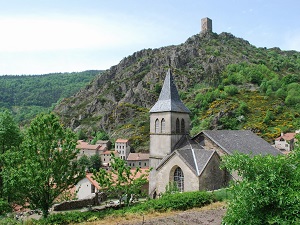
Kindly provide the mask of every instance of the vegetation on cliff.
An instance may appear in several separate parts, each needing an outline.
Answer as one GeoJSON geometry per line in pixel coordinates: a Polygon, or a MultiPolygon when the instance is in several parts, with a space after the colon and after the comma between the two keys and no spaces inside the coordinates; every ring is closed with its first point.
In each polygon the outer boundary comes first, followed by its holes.
{"type": "Polygon", "coordinates": [[[53,74],[25,76],[26,75],[18,76],[0,76],[0,108],[5,108],[12,111],[16,121],[24,123],[31,119],[39,113],[47,111],[52,108],[52,106],[62,99],[70,96],[76,93],[94,79],[101,71],[92,70],[94,71],[90,71],[67,73],[53,73],[53,74]]]}
{"type": "Polygon", "coordinates": [[[299,128],[299,110],[300,96],[296,91],[299,85],[300,75],[300,53],[295,51],[282,51],[277,48],[268,49],[264,48],[257,48],[241,38],[237,38],[228,33],[201,33],[188,38],[185,43],[175,46],[169,46],[156,49],[145,49],[125,58],[117,65],[112,67],[96,79],[83,90],[71,97],[63,100],[55,109],[65,124],[77,131],[82,131],[93,134],[100,130],[107,132],[112,140],[119,137],[130,139],[133,146],[139,151],[147,151],[149,136],[149,116],[148,112],[158,98],[166,71],[170,63],[177,86],[183,101],[192,112],[192,136],[203,129],[250,129],[270,141],[282,132],[293,131],[299,128]]]}

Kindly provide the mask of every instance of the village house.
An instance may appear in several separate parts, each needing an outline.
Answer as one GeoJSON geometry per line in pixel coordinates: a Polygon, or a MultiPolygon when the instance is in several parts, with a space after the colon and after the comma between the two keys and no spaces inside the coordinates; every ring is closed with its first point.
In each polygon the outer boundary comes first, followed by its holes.
{"type": "Polygon", "coordinates": [[[115,156],[115,157],[119,157],[119,153],[116,151],[111,151],[107,150],[102,152],[101,151],[100,156],[103,168],[104,167],[108,167],[106,168],[110,167],[112,160],[112,154],[116,155],[115,156]]]}
{"type": "MultiPolygon", "coordinates": [[[[86,173],[86,176],[77,183],[75,187],[77,200],[78,199],[84,199],[92,197],[95,193],[99,193],[101,190],[101,188],[98,182],[94,180],[93,175],[92,173],[86,173]]],[[[143,168],[137,173],[135,178],[139,178],[142,174],[145,174],[148,169],[147,168],[143,168]]],[[[141,191],[148,193],[149,185],[148,181],[144,186],[143,186],[141,191]]],[[[133,175],[136,169],[132,169],[131,172],[133,175]]],[[[113,178],[116,179],[118,179],[117,178],[115,174],[113,174],[113,178]]]]}
{"type": "Polygon", "coordinates": [[[131,167],[132,168],[138,168],[136,167],[143,168],[149,168],[149,153],[129,153],[128,157],[127,158],[127,165],[131,167]]]}
{"type": "Polygon", "coordinates": [[[119,153],[119,157],[124,160],[126,160],[130,152],[130,149],[129,140],[125,139],[117,139],[115,143],[115,150],[119,153]]]}
{"type": "Polygon", "coordinates": [[[82,141],[84,140],[79,140],[77,145],[76,148],[80,150],[79,151],[78,158],[79,158],[84,155],[88,156],[89,157],[98,154],[103,151],[107,150],[107,146],[105,145],[100,144],[96,144],[94,145],[87,142],[82,141]]]}
{"type": "Polygon", "coordinates": [[[110,140],[99,140],[95,143],[97,144],[101,144],[100,145],[107,150],[111,149],[111,144],[112,144],[110,140]]]}
{"type": "Polygon", "coordinates": [[[294,149],[296,140],[295,137],[298,132],[297,131],[294,133],[281,133],[281,136],[275,139],[275,148],[276,148],[282,151],[292,151],[294,149]]]}

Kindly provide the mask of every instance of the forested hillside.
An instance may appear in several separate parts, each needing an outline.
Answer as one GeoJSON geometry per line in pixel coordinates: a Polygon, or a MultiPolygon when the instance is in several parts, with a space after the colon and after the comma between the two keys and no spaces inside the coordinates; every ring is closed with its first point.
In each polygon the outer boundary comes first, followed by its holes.
{"type": "Polygon", "coordinates": [[[156,49],[145,49],[126,57],[117,65],[104,72],[101,77],[96,79],[82,91],[70,98],[64,99],[54,110],[60,115],[63,122],[76,131],[83,131],[92,134],[100,130],[106,131],[112,139],[117,137],[130,138],[132,145],[142,151],[148,151],[149,129],[149,110],[157,100],[167,69],[170,65],[179,91],[183,101],[192,112],[192,125],[191,136],[204,129],[250,129],[270,142],[282,132],[299,130],[300,122],[299,112],[300,108],[300,82],[300,53],[295,51],[283,51],[278,48],[258,48],[252,45],[247,41],[227,33],[201,33],[188,38],[185,43],[175,46],[169,46],[156,49]]]}
{"type": "Polygon", "coordinates": [[[34,117],[38,113],[43,111],[50,110],[52,106],[62,99],[71,96],[79,91],[83,87],[84,87],[94,79],[101,71],[92,70],[90,71],[67,73],[56,73],[43,75],[21,76],[0,76],[0,107],[11,109],[15,117],[18,122],[23,122],[34,117]]]}

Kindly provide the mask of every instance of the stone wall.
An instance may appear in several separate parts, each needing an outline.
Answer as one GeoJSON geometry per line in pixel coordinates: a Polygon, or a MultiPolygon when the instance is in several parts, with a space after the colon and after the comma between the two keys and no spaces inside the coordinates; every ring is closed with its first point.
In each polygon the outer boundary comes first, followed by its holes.
{"type": "Polygon", "coordinates": [[[106,200],[106,197],[104,193],[96,193],[95,195],[89,198],[77,200],[63,202],[58,204],[55,204],[53,207],[53,211],[61,211],[77,209],[85,207],[95,206],[106,200]]]}

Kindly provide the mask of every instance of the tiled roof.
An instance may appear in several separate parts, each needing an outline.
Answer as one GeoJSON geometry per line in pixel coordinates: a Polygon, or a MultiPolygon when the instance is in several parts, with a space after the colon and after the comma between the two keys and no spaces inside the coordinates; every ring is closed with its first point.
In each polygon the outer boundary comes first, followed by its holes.
{"type": "Polygon", "coordinates": [[[114,153],[112,154],[116,155],[119,153],[116,151],[105,150],[105,151],[100,152],[100,154],[109,154],[114,153]]]}
{"type": "Polygon", "coordinates": [[[129,153],[128,158],[127,156],[127,161],[138,161],[145,160],[149,160],[149,153],[129,153]]]}
{"type": "Polygon", "coordinates": [[[281,137],[276,138],[276,140],[280,140],[282,138],[287,141],[289,141],[295,138],[296,133],[286,133],[280,136],[281,137]]]}
{"type": "Polygon", "coordinates": [[[80,149],[91,150],[96,150],[100,148],[102,146],[99,144],[94,145],[87,143],[89,142],[84,142],[83,140],[79,140],[77,146],[76,144],[76,148],[80,149]]]}
{"type": "Polygon", "coordinates": [[[164,82],[160,95],[158,100],[152,108],[151,107],[150,113],[157,112],[177,112],[190,113],[190,110],[184,105],[180,99],[177,89],[175,85],[173,77],[171,73],[170,69],[168,69],[164,82]]]}
{"type": "MultiPolygon", "coordinates": [[[[99,190],[100,190],[100,186],[98,182],[94,180],[93,175],[93,173],[86,173],[86,178],[99,190]]],[[[149,169],[147,168],[139,168],[139,172],[136,174],[135,179],[137,179],[141,177],[141,175],[146,173],[149,169]]],[[[112,174],[113,179],[116,180],[117,180],[117,176],[114,174],[112,174]]],[[[130,170],[132,174],[134,174],[136,170],[137,169],[132,169],[130,170]]],[[[108,173],[111,173],[111,171],[108,171],[108,173]]],[[[148,179],[148,175],[146,178],[148,179]]]]}
{"type": "Polygon", "coordinates": [[[283,154],[278,150],[276,149],[267,142],[249,130],[207,130],[202,132],[206,136],[210,139],[222,149],[229,154],[233,154],[236,151],[240,152],[240,153],[257,155],[259,154],[264,155],[269,154],[274,155],[283,154]]]}
{"type": "Polygon", "coordinates": [[[117,139],[116,142],[121,143],[126,143],[130,140],[124,139],[117,139]]]}

